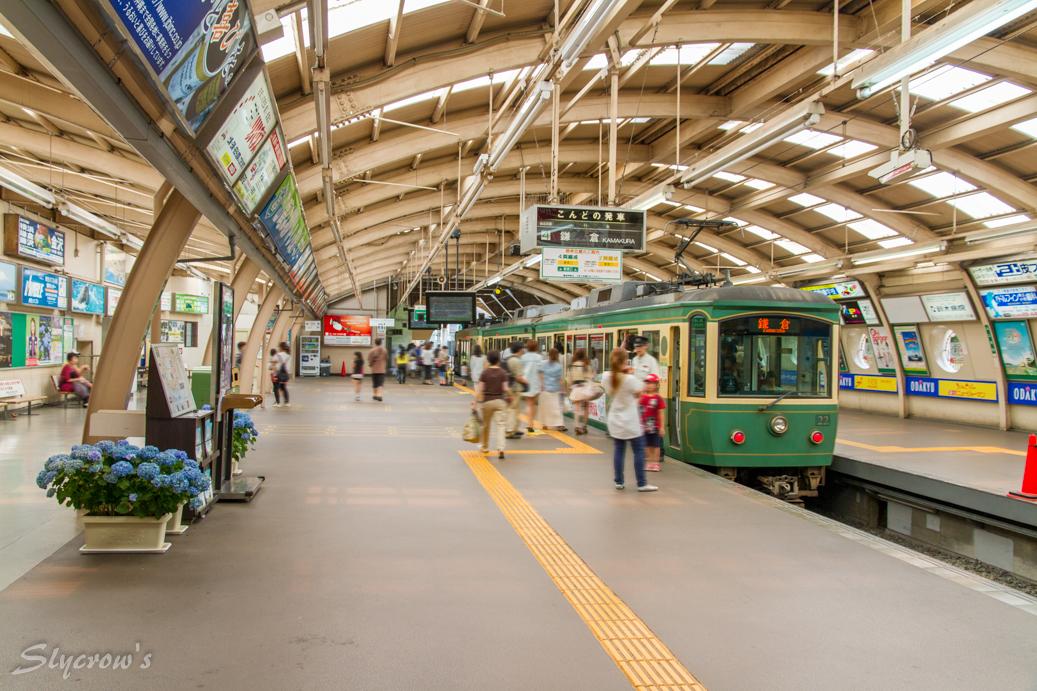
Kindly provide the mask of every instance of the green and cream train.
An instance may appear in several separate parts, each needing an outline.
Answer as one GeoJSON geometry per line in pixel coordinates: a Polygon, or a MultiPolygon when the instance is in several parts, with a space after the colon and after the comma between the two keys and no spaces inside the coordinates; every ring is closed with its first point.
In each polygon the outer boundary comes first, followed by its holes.
{"type": "MultiPolygon", "coordinates": [[[[505,349],[513,340],[537,339],[541,351],[557,347],[567,363],[577,349],[586,349],[599,379],[614,346],[623,346],[631,334],[649,338],[649,351],[659,360],[662,380],[661,392],[667,400],[667,427],[664,437],[665,454],[671,458],[712,469],[722,475],[749,484],[761,484],[777,496],[793,501],[815,495],[833,455],[838,417],[838,352],[839,306],[828,298],[811,292],[782,287],[720,286],[657,294],[660,284],[628,282],[592,291],[584,308],[545,306],[537,309],[546,313],[458,331],[455,342],[456,365],[468,359],[475,343],[485,351],[505,349]]],[[[590,403],[590,424],[604,429],[606,398],[590,403]]]]}

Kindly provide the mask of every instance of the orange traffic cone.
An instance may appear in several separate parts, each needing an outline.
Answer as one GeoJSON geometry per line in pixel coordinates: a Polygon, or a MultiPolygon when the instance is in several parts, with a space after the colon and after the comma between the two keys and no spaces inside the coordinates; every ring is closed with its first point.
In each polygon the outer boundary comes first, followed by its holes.
{"type": "Polygon", "coordinates": [[[1008,496],[1033,501],[1037,501],[1037,435],[1031,434],[1029,438],[1029,443],[1025,462],[1024,475],[1020,492],[1009,492],[1008,496]]]}
{"type": "Polygon", "coordinates": [[[344,377],[347,376],[346,366],[344,361],[343,361],[340,375],[344,377]]]}

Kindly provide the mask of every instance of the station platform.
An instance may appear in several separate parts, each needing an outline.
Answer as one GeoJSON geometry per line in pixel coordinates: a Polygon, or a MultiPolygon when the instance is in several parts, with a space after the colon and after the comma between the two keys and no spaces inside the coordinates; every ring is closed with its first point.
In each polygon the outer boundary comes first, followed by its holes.
{"type": "MultiPolygon", "coordinates": [[[[54,688],[63,672],[46,666],[15,676],[11,671],[36,664],[20,657],[30,646],[44,644],[28,655],[133,654],[129,670],[71,669],[68,677],[82,689],[534,689],[870,690],[875,688],[1004,690],[1037,688],[1032,641],[1037,639],[1037,600],[689,466],[668,461],[651,479],[661,491],[637,494],[628,458],[629,487],[621,493],[612,488],[611,441],[598,431],[578,438],[551,430],[510,442],[504,461],[482,456],[460,438],[472,396],[460,387],[388,384],[384,402],[354,401],[351,381],[336,378],[291,381],[292,408],[252,411],[261,436],[242,469],[268,478],[249,504],[218,504],[160,555],[81,555],[82,536],[74,537],[0,591],[0,688],[54,688]]],[[[47,453],[40,447],[22,461],[34,472],[47,453]]]]}
{"type": "Polygon", "coordinates": [[[1028,444],[1029,433],[1020,431],[1003,431],[982,427],[913,418],[904,420],[890,416],[840,410],[838,435],[832,470],[853,477],[1032,527],[1037,527],[1037,504],[1006,496],[1011,491],[1019,491],[1022,481],[1028,444]]]}

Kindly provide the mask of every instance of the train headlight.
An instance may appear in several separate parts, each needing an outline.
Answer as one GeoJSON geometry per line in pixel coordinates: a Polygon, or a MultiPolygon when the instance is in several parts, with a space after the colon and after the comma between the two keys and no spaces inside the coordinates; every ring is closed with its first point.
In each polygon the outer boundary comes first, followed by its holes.
{"type": "Polygon", "coordinates": [[[736,444],[741,445],[745,440],[745,435],[742,431],[738,430],[734,430],[730,436],[731,441],[736,444]]]}
{"type": "Polygon", "coordinates": [[[823,435],[819,430],[814,430],[810,436],[810,441],[815,444],[820,444],[824,439],[823,435]]]}
{"type": "Polygon", "coordinates": [[[769,428],[772,434],[779,436],[785,433],[788,429],[788,421],[784,416],[776,415],[769,421],[769,428]]]}

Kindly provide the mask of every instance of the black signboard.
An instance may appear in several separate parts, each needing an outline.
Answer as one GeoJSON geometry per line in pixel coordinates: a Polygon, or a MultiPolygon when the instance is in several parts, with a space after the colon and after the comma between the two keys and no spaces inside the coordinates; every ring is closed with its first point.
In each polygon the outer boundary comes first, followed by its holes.
{"type": "Polygon", "coordinates": [[[858,301],[846,301],[840,303],[842,313],[843,323],[847,325],[854,325],[867,323],[860,307],[858,301]]]}
{"type": "Polygon", "coordinates": [[[424,317],[425,313],[422,311],[418,311],[418,315],[415,316],[416,309],[408,309],[408,328],[412,330],[423,329],[433,329],[435,325],[428,323],[424,317]]]}
{"type": "Polygon", "coordinates": [[[426,321],[430,324],[440,325],[449,324],[469,325],[476,320],[476,292],[444,291],[434,291],[426,293],[426,302],[427,310],[426,321]]]}
{"type": "Polygon", "coordinates": [[[609,207],[534,205],[521,214],[521,251],[525,253],[535,249],[545,247],[641,251],[645,249],[646,211],[609,207]]]}

